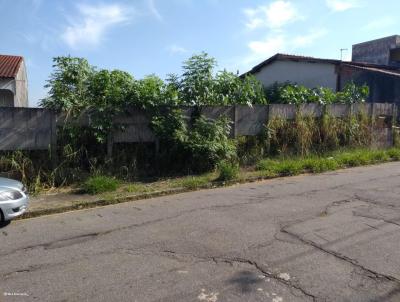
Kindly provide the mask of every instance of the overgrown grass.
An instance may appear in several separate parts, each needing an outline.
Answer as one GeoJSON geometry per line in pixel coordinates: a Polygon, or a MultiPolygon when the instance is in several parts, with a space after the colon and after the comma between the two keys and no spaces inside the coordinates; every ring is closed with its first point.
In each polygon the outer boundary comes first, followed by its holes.
{"type": "Polygon", "coordinates": [[[127,186],[123,188],[124,191],[130,193],[146,193],[152,191],[152,190],[151,186],[147,186],[143,184],[139,183],[132,183],[127,186]]]}
{"type": "Polygon", "coordinates": [[[297,155],[306,156],[315,153],[329,152],[341,148],[356,148],[370,146],[372,141],[371,129],[373,121],[368,117],[366,113],[360,112],[356,114],[340,118],[332,116],[326,113],[319,118],[314,117],[297,113],[294,120],[288,120],[278,116],[272,119],[268,122],[267,127],[270,149],[270,154],[275,155],[297,155]]]}
{"type": "Polygon", "coordinates": [[[120,184],[120,182],[116,179],[111,177],[100,175],[96,176],[92,176],[90,177],[83,183],[82,188],[86,193],[91,194],[96,194],[108,192],[112,192],[117,190],[120,184]]]}
{"type": "Polygon", "coordinates": [[[172,183],[172,187],[182,187],[189,190],[194,190],[199,188],[204,187],[210,183],[214,180],[213,177],[212,178],[210,174],[204,174],[206,175],[190,176],[186,177],[182,179],[180,179],[172,183]]]}
{"type": "Polygon", "coordinates": [[[275,176],[286,176],[297,175],[303,173],[318,173],[335,170],[340,168],[353,167],[367,165],[395,160],[400,160],[400,149],[396,148],[390,148],[392,149],[382,150],[359,149],[338,151],[319,156],[300,157],[268,159],[261,160],[257,165],[256,169],[272,177],[275,176]]]}
{"type": "Polygon", "coordinates": [[[240,168],[238,164],[225,161],[219,163],[217,168],[218,172],[219,175],[217,180],[222,181],[229,181],[238,178],[240,172],[240,168]]]}

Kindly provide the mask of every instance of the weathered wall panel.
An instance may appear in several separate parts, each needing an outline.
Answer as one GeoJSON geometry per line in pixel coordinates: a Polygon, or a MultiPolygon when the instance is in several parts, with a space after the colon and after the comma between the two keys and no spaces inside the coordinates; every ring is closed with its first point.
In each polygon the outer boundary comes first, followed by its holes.
{"type": "Polygon", "coordinates": [[[0,150],[45,150],[49,148],[52,141],[52,137],[56,135],[52,126],[55,121],[55,114],[49,110],[43,109],[21,108],[0,108],[0,150]]]}
{"type": "Polygon", "coordinates": [[[260,134],[263,130],[268,120],[268,106],[256,106],[251,107],[245,106],[236,106],[236,111],[235,118],[236,116],[235,131],[235,136],[254,136],[260,134]]]}
{"type": "MultiPolygon", "coordinates": [[[[391,123],[393,119],[392,115],[397,115],[398,109],[392,104],[355,104],[351,106],[338,104],[325,106],[314,104],[309,104],[300,106],[280,104],[261,105],[250,107],[240,105],[219,107],[204,107],[200,112],[208,118],[215,119],[221,116],[226,116],[233,121],[232,137],[259,135],[269,120],[275,117],[294,119],[297,113],[319,117],[325,109],[331,116],[344,117],[352,113],[364,112],[370,116],[374,114],[376,118],[374,133],[374,146],[389,146],[392,141],[392,134],[391,123]],[[377,122],[382,120],[385,122],[377,122]]],[[[43,109],[21,108],[0,108],[0,150],[46,150],[51,145],[55,145],[56,139],[56,118],[53,112],[43,109]]],[[[112,143],[124,143],[155,142],[157,139],[151,129],[150,125],[151,119],[145,111],[137,109],[129,109],[127,113],[116,118],[115,123],[124,125],[125,129],[113,132],[112,143]]],[[[182,109],[188,121],[194,110],[187,107],[182,109]]],[[[57,125],[61,126],[63,118],[60,118],[57,125]]],[[[90,121],[90,117],[84,120],[90,121]]]]}
{"type": "Polygon", "coordinates": [[[296,105],[280,104],[271,104],[270,106],[269,104],[269,109],[268,118],[271,119],[277,117],[288,119],[294,119],[296,115],[296,111],[297,111],[296,105]]]}

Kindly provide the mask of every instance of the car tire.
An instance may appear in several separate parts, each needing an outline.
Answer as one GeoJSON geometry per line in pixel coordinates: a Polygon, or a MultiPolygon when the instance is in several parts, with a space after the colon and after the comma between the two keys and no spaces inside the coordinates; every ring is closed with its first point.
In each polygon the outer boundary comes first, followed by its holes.
{"type": "Polygon", "coordinates": [[[0,224],[6,223],[5,222],[5,220],[4,215],[1,209],[0,210],[0,224]]]}

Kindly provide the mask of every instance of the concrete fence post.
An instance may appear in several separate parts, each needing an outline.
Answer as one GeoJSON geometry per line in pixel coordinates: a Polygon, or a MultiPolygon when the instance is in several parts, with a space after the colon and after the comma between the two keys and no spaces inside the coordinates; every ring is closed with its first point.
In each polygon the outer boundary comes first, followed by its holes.
{"type": "Polygon", "coordinates": [[[51,126],[50,131],[51,135],[50,146],[50,157],[53,170],[57,167],[58,163],[57,143],[57,114],[51,110],[50,114],[51,114],[50,120],[51,126]]]}

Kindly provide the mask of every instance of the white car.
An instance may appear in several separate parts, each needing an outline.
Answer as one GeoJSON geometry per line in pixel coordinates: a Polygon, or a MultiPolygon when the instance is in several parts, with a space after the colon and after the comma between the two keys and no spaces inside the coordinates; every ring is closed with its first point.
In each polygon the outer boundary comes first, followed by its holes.
{"type": "Polygon", "coordinates": [[[0,177],[0,222],[5,222],[13,219],[23,214],[27,210],[29,201],[29,197],[26,190],[24,186],[21,182],[14,180],[0,177]]]}

